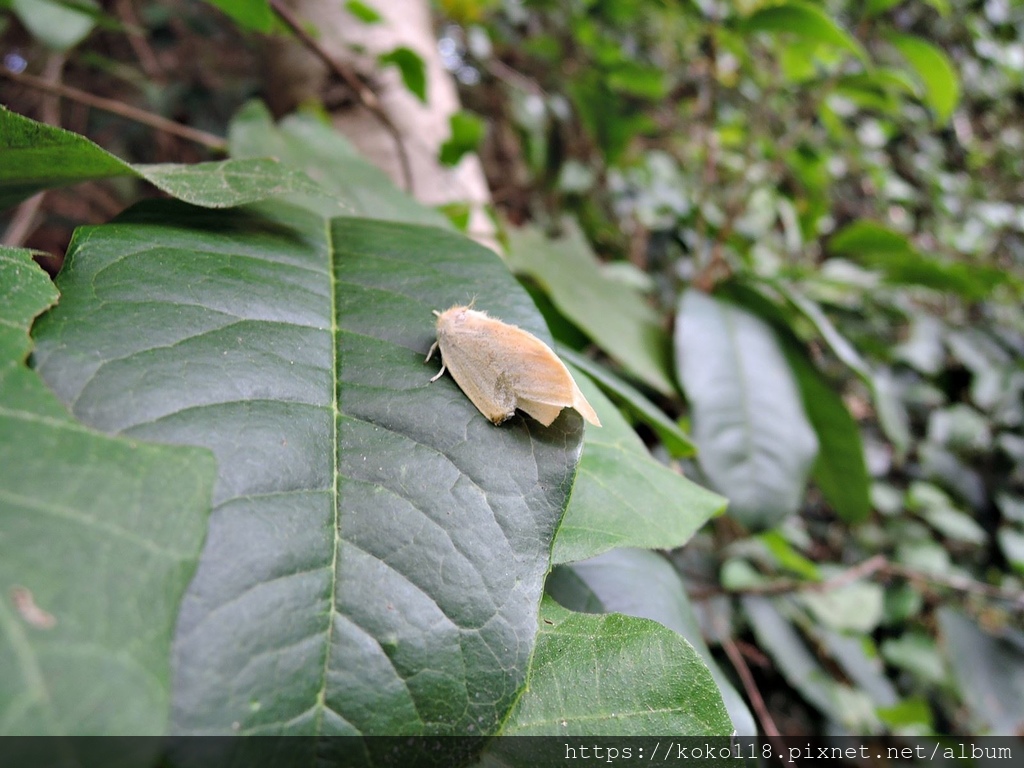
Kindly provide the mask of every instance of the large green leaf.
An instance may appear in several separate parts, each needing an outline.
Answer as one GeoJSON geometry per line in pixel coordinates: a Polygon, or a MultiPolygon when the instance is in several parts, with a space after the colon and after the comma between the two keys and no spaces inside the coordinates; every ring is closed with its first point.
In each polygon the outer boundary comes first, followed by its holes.
{"type": "Polygon", "coordinates": [[[639,293],[619,282],[602,275],[599,263],[578,226],[566,219],[564,236],[556,240],[549,239],[538,229],[525,228],[508,232],[510,244],[507,260],[513,271],[529,276],[541,284],[559,311],[589,335],[593,341],[645,383],[666,395],[675,391],[669,368],[669,340],[660,325],[659,317],[639,293]]]}
{"type": "Polygon", "coordinates": [[[268,157],[202,163],[190,166],[165,164],[135,165],[126,163],[80,135],[63,129],[36,122],[0,106],[0,209],[6,208],[43,189],[116,176],[133,176],[145,179],[167,194],[192,204],[210,207],[229,207],[288,194],[301,193],[322,197],[323,191],[307,177],[268,157]]]}
{"type": "MultiPolygon", "coordinates": [[[[615,614],[598,615],[573,613],[546,598],[541,615],[543,622],[530,668],[529,685],[501,730],[504,735],[608,736],[671,735],[729,735],[733,728],[718,690],[706,665],[691,645],[677,633],[649,620],[615,614]]],[[[504,745],[497,743],[498,753],[504,745]]]]}
{"type": "Polygon", "coordinates": [[[735,305],[691,289],[681,296],[676,329],[676,360],[684,390],[692,408],[693,434],[699,448],[700,464],[715,488],[730,500],[729,513],[748,526],[758,528],[770,527],[798,509],[808,474],[818,452],[818,442],[803,407],[798,386],[781,347],[771,328],[756,316],[735,305]]]}
{"type": "Polygon", "coordinates": [[[584,449],[571,499],[552,551],[552,562],[563,563],[585,559],[618,547],[671,548],[682,546],[708,519],[724,511],[725,499],[704,489],[653,458],[637,435],[596,386],[581,374],[576,374],[577,382],[587,398],[599,412],[604,427],[587,430],[584,449]]]}
{"type": "Polygon", "coordinates": [[[110,433],[211,447],[220,462],[209,540],[179,617],[175,647],[174,729],[183,733],[397,734],[494,732],[524,684],[552,539],[565,507],[582,443],[582,419],[569,409],[548,429],[522,416],[496,428],[477,411],[449,377],[429,382],[437,366],[422,360],[434,337],[432,310],[476,297],[478,306],[543,337],[547,334],[531,302],[494,254],[444,230],[368,220],[324,218],[281,203],[241,211],[214,212],[165,202],[139,206],[110,226],[80,229],[59,280],[63,301],[38,326],[37,369],[80,419],[110,433]]]}
{"type": "MultiPolygon", "coordinates": [[[[212,455],[202,449],[148,445],[98,434],[77,423],[23,362],[29,348],[28,328],[33,317],[55,299],[54,287],[25,251],[0,250],[0,734],[164,734],[170,705],[169,651],[179,603],[196,566],[205,533],[215,469],[212,455]]],[[[150,756],[160,747],[155,740],[143,751],[150,756]]],[[[67,744],[65,758],[82,746],[67,744]]]]}
{"type": "Polygon", "coordinates": [[[685,637],[700,655],[717,684],[738,736],[754,736],[758,732],[753,717],[742,698],[716,663],[702,636],[700,625],[687,596],[684,584],[671,564],[660,554],[645,549],[617,549],[586,561],[556,568],[548,579],[547,592],[566,608],[591,613],[617,612],[655,621],[685,637]]]}

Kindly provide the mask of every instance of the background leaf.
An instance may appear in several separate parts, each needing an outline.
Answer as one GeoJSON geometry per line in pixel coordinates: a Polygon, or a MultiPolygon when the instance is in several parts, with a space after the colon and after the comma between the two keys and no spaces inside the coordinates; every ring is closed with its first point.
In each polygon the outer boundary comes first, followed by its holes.
{"type": "Polygon", "coordinates": [[[420,55],[410,48],[403,45],[377,57],[381,65],[394,65],[399,69],[404,86],[423,103],[427,103],[427,82],[425,64],[420,55]]]}
{"type": "Polygon", "coordinates": [[[709,671],[692,646],[679,635],[652,621],[617,614],[597,615],[571,613],[547,598],[542,607],[542,623],[537,648],[531,663],[528,688],[503,726],[503,735],[611,736],[616,735],[728,735],[733,727],[709,671]],[[600,684],[595,684],[594,664],[609,657],[617,662],[601,670],[600,684]]]}
{"type": "Polygon", "coordinates": [[[812,477],[829,503],[844,520],[853,523],[865,521],[871,512],[870,480],[858,425],[847,409],[842,398],[801,353],[787,346],[787,359],[799,385],[805,411],[818,437],[819,449],[812,471],[812,477]]]}
{"type": "MultiPolygon", "coordinates": [[[[36,376],[24,366],[30,320],[56,298],[52,285],[27,252],[0,248],[0,377],[0,594],[0,735],[162,735],[167,729],[170,700],[169,650],[179,603],[200,556],[216,467],[208,451],[193,448],[158,446],[96,434],[75,422],[36,376]]],[[[161,746],[153,740],[137,757],[151,757],[161,746]]],[[[83,747],[65,743],[65,758],[83,747]]]]}
{"type": "Polygon", "coordinates": [[[193,165],[163,164],[128,164],[78,134],[31,120],[0,106],[0,208],[7,207],[43,189],[117,176],[133,176],[144,179],[171,196],[196,205],[215,208],[236,206],[255,201],[295,193],[322,196],[324,192],[306,177],[268,157],[201,163],[193,165]]]}
{"type": "Polygon", "coordinates": [[[614,396],[635,418],[655,431],[665,447],[674,458],[695,456],[696,447],[688,435],[659,408],[634,387],[593,360],[560,344],[557,351],[561,357],[583,371],[601,387],[603,391],[614,396]]]}
{"type": "Polygon", "coordinates": [[[464,155],[476,150],[485,137],[486,129],[485,123],[477,116],[467,111],[458,111],[449,117],[450,135],[441,147],[439,160],[443,164],[449,166],[457,165],[464,155]]]}
{"type": "Polygon", "coordinates": [[[242,27],[257,32],[267,33],[274,27],[274,15],[267,0],[206,0],[212,5],[218,8],[242,27]]]}
{"type": "Polygon", "coordinates": [[[307,115],[291,115],[275,125],[266,106],[258,102],[249,102],[236,116],[230,125],[229,140],[232,156],[236,158],[253,158],[268,155],[279,158],[283,165],[300,171],[330,193],[330,198],[311,197],[299,190],[293,200],[304,207],[311,208],[323,216],[356,215],[364,218],[390,220],[424,224],[451,229],[450,221],[440,212],[421,205],[411,197],[397,189],[385,173],[361,156],[347,140],[325,123],[307,115]]]}
{"type": "Polygon", "coordinates": [[[581,389],[600,415],[603,426],[599,429],[588,429],[572,495],[553,547],[552,562],[561,563],[585,559],[617,547],[669,548],[683,545],[704,522],[723,511],[725,500],[697,485],[653,458],[635,433],[597,387],[583,375],[577,374],[576,379],[581,389]]]}
{"type": "Polygon", "coordinates": [[[886,37],[907,61],[923,84],[925,89],[925,103],[935,112],[936,122],[941,125],[948,122],[959,100],[959,81],[955,70],[948,56],[940,49],[928,41],[917,36],[892,33],[886,37]]]}
{"type": "Polygon", "coordinates": [[[797,385],[782,350],[770,327],[757,317],[732,304],[691,289],[682,294],[676,324],[676,358],[680,380],[692,409],[693,435],[699,447],[699,463],[715,488],[729,498],[729,514],[748,526],[761,529],[776,524],[799,507],[806,479],[818,451],[817,439],[805,413],[797,385]]]}
{"type": "Polygon", "coordinates": [[[843,29],[826,13],[820,8],[809,3],[789,1],[763,6],[745,19],[741,28],[747,32],[762,32],[785,33],[796,35],[807,40],[832,46],[849,51],[865,62],[869,61],[867,54],[859,42],[843,29]]]}
{"type": "MultiPolygon", "coordinates": [[[[59,51],[66,51],[76,46],[90,34],[96,24],[93,15],[82,10],[54,0],[11,0],[10,7],[31,35],[53,49],[59,51]]],[[[78,0],[82,8],[99,8],[92,0],[78,0]]]]}
{"type": "Polygon", "coordinates": [[[664,557],[652,551],[640,549],[617,549],[588,560],[556,568],[548,578],[547,591],[560,604],[572,610],[591,613],[615,612],[653,620],[685,637],[700,655],[715,680],[738,736],[755,736],[757,729],[752,714],[737,691],[715,661],[703,638],[701,629],[678,573],[664,557]]]}
{"type": "Polygon", "coordinates": [[[563,236],[556,240],[548,239],[540,230],[526,228],[509,231],[509,249],[506,259],[513,272],[526,275],[540,283],[560,312],[588,334],[592,340],[646,384],[663,393],[671,393],[675,388],[669,373],[669,340],[660,326],[658,314],[647,304],[639,293],[601,275],[598,262],[589,245],[576,225],[566,220],[563,236]]]}
{"type": "Polygon", "coordinates": [[[998,635],[988,633],[972,619],[949,606],[939,609],[938,617],[944,642],[944,655],[954,675],[959,681],[974,723],[979,732],[995,736],[1020,735],[1024,723],[1024,632],[1009,626],[998,635]]]}
{"type": "Polygon", "coordinates": [[[979,300],[989,295],[995,286],[1014,281],[1013,276],[994,268],[953,261],[944,261],[926,256],[918,251],[905,236],[886,227],[870,221],[858,221],[846,226],[831,237],[827,246],[831,252],[853,258],[871,267],[881,270],[889,283],[917,285],[958,294],[968,299],[979,300]]]}

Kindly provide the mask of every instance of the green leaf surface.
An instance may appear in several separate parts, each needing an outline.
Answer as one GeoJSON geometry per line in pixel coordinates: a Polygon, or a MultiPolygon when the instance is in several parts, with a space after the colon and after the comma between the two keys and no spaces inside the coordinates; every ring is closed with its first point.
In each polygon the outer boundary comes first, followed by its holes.
{"type": "Polygon", "coordinates": [[[800,593],[793,598],[810,610],[820,624],[837,630],[869,633],[873,631],[882,619],[883,603],[883,591],[879,585],[871,582],[860,581],[817,592],[808,591],[800,593]]]}
{"type": "Polygon", "coordinates": [[[345,4],[345,9],[362,22],[368,24],[372,24],[380,22],[383,18],[375,8],[359,0],[348,0],[345,4]]]}
{"type": "Polygon", "coordinates": [[[757,538],[765,547],[779,568],[797,576],[802,579],[813,581],[820,581],[822,577],[819,566],[800,552],[794,544],[778,528],[760,533],[757,538]]]}
{"type": "Polygon", "coordinates": [[[885,12],[902,2],[904,0],[868,0],[865,4],[864,10],[865,16],[875,16],[885,12]]]}
{"type": "Polygon", "coordinates": [[[573,221],[564,220],[564,236],[555,240],[549,239],[537,228],[510,229],[507,261],[514,272],[529,275],[541,285],[559,311],[589,335],[594,342],[646,384],[666,395],[676,391],[670,374],[668,337],[661,328],[659,316],[640,294],[601,274],[600,264],[579,228],[573,221]]]}
{"type": "Polygon", "coordinates": [[[207,0],[208,3],[218,8],[243,28],[256,32],[267,33],[274,27],[274,16],[268,0],[207,0]]]}
{"type": "Polygon", "coordinates": [[[449,166],[454,166],[468,153],[476,151],[486,134],[486,125],[480,117],[468,111],[460,111],[451,115],[449,119],[450,133],[449,137],[440,148],[440,163],[449,166]]]}
{"type": "Polygon", "coordinates": [[[1024,531],[1008,525],[1002,525],[997,532],[997,540],[1006,560],[1018,574],[1024,575],[1024,531]]]}
{"type": "Polygon", "coordinates": [[[617,549],[586,561],[554,569],[548,579],[547,592],[569,610],[592,613],[616,612],[655,621],[685,637],[700,655],[715,680],[738,736],[754,736],[758,732],[752,714],[737,691],[715,661],[702,636],[700,626],[678,573],[664,557],[652,551],[643,549],[617,549]],[[567,581],[575,585],[566,590],[567,581]]]}
{"type": "Polygon", "coordinates": [[[979,300],[988,296],[994,287],[1014,280],[1010,275],[994,268],[957,261],[940,260],[920,253],[905,236],[874,222],[862,220],[848,225],[831,237],[828,244],[829,251],[837,255],[846,256],[882,272],[887,282],[900,285],[918,285],[941,291],[951,292],[972,300],[979,300]]]}
{"type": "Polygon", "coordinates": [[[816,433],[819,444],[819,451],[812,470],[812,477],[828,502],[842,519],[851,523],[863,522],[871,513],[870,482],[860,431],[857,423],[850,414],[841,396],[801,352],[787,345],[787,359],[799,386],[805,411],[816,433]]]}
{"type": "Polygon", "coordinates": [[[639,391],[621,378],[589,358],[559,344],[558,352],[561,357],[583,371],[599,385],[603,391],[615,397],[633,416],[653,430],[658,436],[666,450],[675,458],[691,457],[696,454],[696,446],[687,434],[659,408],[639,391]]]}
{"type": "Polygon", "coordinates": [[[925,682],[929,685],[938,686],[943,685],[948,680],[948,672],[938,649],[935,638],[921,630],[911,629],[896,637],[885,640],[881,647],[882,654],[888,664],[925,682]]]}
{"type": "Polygon", "coordinates": [[[182,734],[488,734],[498,727],[525,681],[552,539],[566,504],[582,444],[582,418],[569,409],[548,429],[521,415],[497,428],[481,415],[449,376],[430,383],[436,367],[423,362],[435,335],[431,310],[471,299],[495,316],[547,337],[531,301],[493,252],[439,229],[359,219],[326,219],[280,202],[238,211],[206,211],[164,201],[138,206],[110,225],[79,229],[59,281],[63,301],[37,328],[37,368],[81,420],[110,433],[210,447],[220,462],[209,539],[180,613],[174,649],[173,729],[182,734]]]}
{"type": "Polygon", "coordinates": [[[676,360],[680,379],[692,410],[693,436],[699,448],[700,465],[716,489],[730,499],[729,513],[750,528],[769,528],[797,510],[803,497],[804,485],[818,451],[818,440],[805,412],[797,382],[775,334],[762,320],[736,305],[709,296],[691,288],[682,295],[676,322],[676,360]]]}
{"type": "MultiPolygon", "coordinates": [[[[68,51],[87,37],[95,26],[93,15],[56,0],[12,0],[11,9],[32,36],[50,48],[59,51],[68,51]]],[[[98,6],[91,0],[78,0],[83,7],[94,8],[98,6]]]]}
{"type": "Polygon", "coordinates": [[[841,633],[827,628],[817,628],[815,635],[852,683],[869,696],[876,708],[895,707],[900,700],[896,688],[887,676],[887,672],[872,638],[869,634],[841,633]]]}
{"type": "Polygon", "coordinates": [[[654,621],[616,614],[596,615],[571,613],[547,598],[542,605],[541,630],[530,668],[528,687],[503,727],[503,735],[611,736],[672,735],[730,735],[732,726],[711,674],[695,649],[681,636],[654,621]]]}
{"type": "Polygon", "coordinates": [[[858,351],[836,327],[822,309],[820,305],[789,284],[774,280],[771,285],[777,289],[795,309],[799,311],[814,327],[838,359],[854,372],[866,383],[870,383],[872,376],[870,367],[858,351]]]}
{"type": "Polygon", "coordinates": [[[34,121],[0,106],[0,209],[8,207],[41,190],[116,176],[133,176],[144,179],[171,196],[196,205],[216,208],[231,207],[288,194],[322,195],[323,191],[307,177],[267,157],[201,163],[193,165],[131,165],[110,154],[81,135],[34,121]]]}
{"type": "Polygon", "coordinates": [[[959,100],[960,92],[959,79],[950,59],[941,49],[921,37],[910,35],[891,33],[886,37],[906,60],[924,85],[926,103],[934,113],[938,124],[943,125],[948,122],[959,100]]]}
{"type": "Polygon", "coordinates": [[[884,369],[876,372],[872,382],[872,391],[879,423],[888,439],[892,442],[898,460],[902,461],[910,447],[911,438],[909,416],[901,397],[899,384],[890,370],[884,369]]]}
{"type": "Polygon", "coordinates": [[[877,726],[877,718],[869,701],[866,707],[862,706],[867,695],[858,697],[848,686],[838,683],[828,674],[808,648],[806,643],[797,630],[778,608],[781,601],[755,596],[744,596],[741,602],[761,649],[769,655],[786,681],[802,695],[804,699],[837,724],[851,732],[868,733],[877,726]]]}
{"type": "Polygon", "coordinates": [[[609,72],[607,82],[610,89],[618,93],[639,98],[653,100],[660,100],[666,96],[668,80],[664,71],[658,67],[644,65],[634,62],[624,61],[609,72]]]}
{"type": "Polygon", "coordinates": [[[258,102],[250,102],[240,111],[229,127],[229,145],[234,158],[255,158],[269,155],[279,159],[286,167],[301,170],[305,176],[330,193],[330,198],[312,198],[298,190],[294,200],[303,206],[311,208],[326,217],[342,215],[425,224],[450,229],[452,225],[442,213],[424,206],[405,193],[397,189],[385,173],[359,155],[353,146],[327,124],[309,115],[292,115],[275,125],[265,106],[258,102]]]}
{"type": "Polygon", "coordinates": [[[953,608],[943,607],[938,612],[939,624],[943,640],[944,654],[958,682],[976,732],[996,736],[1019,735],[1024,727],[1024,633],[1008,626],[1000,636],[987,633],[972,619],[953,608]]]}
{"type": "Polygon", "coordinates": [[[400,46],[378,57],[379,64],[383,66],[394,65],[399,69],[404,86],[423,103],[427,103],[427,85],[426,68],[422,57],[412,49],[405,46],[400,46]]]}
{"type": "Polygon", "coordinates": [[[792,34],[807,40],[831,46],[851,52],[865,63],[870,62],[867,53],[858,41],[842,28],[822,9],[812,4],[790,0],[762,7],[745,19],[741,28],[748,33],[763,32],[792,34]]]}
{"type": "MultiPolygon", "coordinates": [[[[194,571],[205,534],[216,467],[210,452],[194,448],[159,446],[97,434],[76,422],[23,361],[29,348],[28,329],[32,318],[57,298],[51,282],[24,250],[0,249],[0,597],[0,735],[161,735],[167,730],[170,701],[170,646],[180,600],[194,571]]],[[[154,739],[141,757],[151,759],[160,746],[154,739]]],[[[69,758],[81,745],[66,745],[69,758]]]]}
{"type": "Polygon", "coordinates": [[[599,413],[603,426],[599,429],[588,428],[573,492],[553,548],[552,563],[564,563],[585,559],[618,547],[670,548],[681,546],[711,517],[724,511],[725,499],[702,488],[653,458],[633,430],[595,385],[583,375],[575,375],[581,390],[599,413]]]}

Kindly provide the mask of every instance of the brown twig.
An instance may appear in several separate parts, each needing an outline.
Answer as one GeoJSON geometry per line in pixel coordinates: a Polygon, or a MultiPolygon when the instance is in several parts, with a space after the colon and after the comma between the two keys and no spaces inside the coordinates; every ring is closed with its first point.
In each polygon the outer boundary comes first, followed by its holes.
{"type": "Polygon", "coordinates": [[[359,77],[352,69],[338,61],[319,44],[307,31],[300,20],[282,0],[270,0],[271,8],[309,50],[324,62],[328,68],[344,81],[353,91],[359,102],[376,118],[392,137],[395,143],[402,171],[405,190],[412,195],[414,187],[411,166],[403,139],[399,131],[383,109],[376,95],[359,77]]]}
{"type": "Polygon", "coordinates": [[[877,574],[933,583],[951,589],[1009,602],[1019,608],[1024,609],[1024,592],[1013,592],[964,577],[933,574],[915,570],[889,561],[884,555],[878,554],[826,580],[817,582],[783,579],[760,585],[752,585],[733,590],[716,587],[707,587],[692,591],[688,594],[692,600],[702,600],[725,595],[740,594],[773,595],[804,591],[824,592],[839,588],[859,579],[877,574]]]}
{"type": "Polygon", "coordinates": [[[757,686],[752,674],[737,645],[730,637],[726,636],[722,641],[722,647],[729,659],[738,676],[765,735],[772,740],[778,738],[780,734],[757,686]]]}
{"type": "MultiPolygon", "coordinates": [[[[3,235],[2,241],[4,245],[15,247],[23,245],[38,225],[37,215],[45,196],[44,190],[23,201],[16,209],[3,235]]],[[[43,96],[40,108],[40,119],[47,124],[57,126],[61,125],[60,112],[60,101],[58,96],[51,94],[43,96]]],[[[42,79],[51,84],[59,84],[66,61],[66,55],[62,53],[53,53],[48,56],[43,71],[42,79]]]]}
{"type": "Polygon", "coordinates": [[[496,78],[509,85],[529,93],[546,99],[549,94],[533,79],[523,74],[497,59],[487,61],[486,67],[487,71],[496,78]]]}
{"type": "Polygon", "coordinates": [[[56,94],[80,103],[118,115],[153,128],[194,142],[219,152],[227,151],[227,143],[223,138],[173,121],[163,117],[112,99],[96,96],[73,87],[58,83],[50,83],[41,78],[24,73],[17,73],[0,66],[0,75],[16,82],[49,93],[56,94]]]}
{"type": "Polygon", "coordinates": [[[137,16],[130,0],[117,0],[116,5],[117,12],[123,21],[127,39],[148,78],[152,81],[162,83],[166,81],[166,72],[148,42],[144,33],[144,29],[137,16]]]}
{"type": "Polygon", "coordinates": [[[915,570],[902,565],[886,562],[881,571],[885,573],[900,577],[908,580],[928,582],[957,591],[971,593],[994,599],[1006,601],[1014,605],[1019,609],[1024,610],[1024,592],[1019,591],[1013,592],[961,576],[933,574],[915,570]]]}

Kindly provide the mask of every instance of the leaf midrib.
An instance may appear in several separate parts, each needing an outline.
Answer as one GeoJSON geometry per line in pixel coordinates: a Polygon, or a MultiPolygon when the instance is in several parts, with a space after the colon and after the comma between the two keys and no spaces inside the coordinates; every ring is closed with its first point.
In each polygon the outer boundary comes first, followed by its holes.
{"type": "Polygon", "coordinates": [[[334,477],[332,487],[333,521],[333,546],[331,566],[331,585],[328,599],[327,622],[321,683],[317,695],[318,710],[315,721],[314,731],[318,734],[322,732],[324,713],[328,708],[326,700],[333,636],[337,615],[338,559],[340,549],[339,486],[341,475],[337,468],[340,460],[339,445],[339,434],[340,412],[338,406],[340,400],[339,361],[339,346],[340,336],[337,313],[337,292],[338,288],[337,269],[335,262],[335,246],[330,219],[324,219],[324,237],[328,262],[327,273],[330,284],[331,379],[333,387],[333,396],[331,404],[332,418],[332,437],[331,441],[334,466],[334,477]]]}

